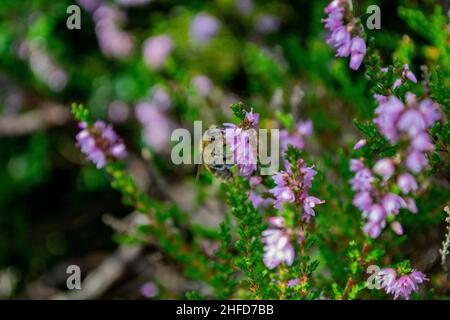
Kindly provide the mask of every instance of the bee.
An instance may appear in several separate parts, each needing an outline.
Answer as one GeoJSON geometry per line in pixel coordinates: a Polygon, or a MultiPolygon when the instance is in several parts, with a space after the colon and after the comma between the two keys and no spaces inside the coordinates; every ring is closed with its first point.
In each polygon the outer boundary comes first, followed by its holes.
{"type": "Polygon", "coordinates": [[[226,181],[232,177],[232,173],[231,169],[236,165],[231,160],[232,155],[226,143],[225,134],[225,126],[217,126],[213,125],[208,128],[203,135],[200,145],[200,150],[202,157],[204,167],[215,176],[221,180],[226,181]]]}

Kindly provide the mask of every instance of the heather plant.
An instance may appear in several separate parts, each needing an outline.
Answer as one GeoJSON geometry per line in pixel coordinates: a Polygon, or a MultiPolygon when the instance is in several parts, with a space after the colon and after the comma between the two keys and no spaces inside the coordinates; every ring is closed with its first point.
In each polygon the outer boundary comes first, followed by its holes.
{"type": "MultiPolygon", "coordinates": [[[[5,151],[1,158],[0,276],[8,267],[21,275],[9,297],[30,292],[29,285],[59,261],[81,256],[90,246],[123,257],[123,270],[134,270],[122,280],[133,297],[172,299],[448,299],[448,206],[449,196],[450,24],[446,4],[427,1],[420,5],[406,1],[389,2],[340,0],[324,1],[215,1],[186,3],[178,1],[76,1],[82,9],[81,29],[65,30],[65,0],[57,5],[37,0],[28,15],[29,28],[18,27],[8,14],[26,8],[21,2],[5,1],[6,13],[0,13],[0,70],[21,80],[16,82],[0,74],[0,82],[5,82],[5,94],[0,93],[0,141],[5,151]],[[59,212],[67,212],[60,219],[75,225],[96,219],[96,225],[78,237],[62,229],[47,235],[27,250],[27,205],[18,200],[18,194],[30,198],[30,207],[49,212],[50,221],[59,212]],[[214,160],[198,165],[175,162],[170,157],[178,141],[171,140],[175,129],[195,130],[194,121],[202,121],[204,130],[223,134],[223,139],[200,137],[179,155],[204,159],[209,146],[220,143],[222,164],[214,160]],[[263,174],[260,151],[276,154],[280,160],[275,173],[263,174]],[[381,29],[367,28],[367,6],[381,6],[381,29]],[[267,146],[247,135],[265,128],[280,143],[267,146]],[[62,196],[56,200],[37,191],[41,187],[62,196]],[[14,247],[3,245],[9,237],[16,240],[14,247]],[[38,113],[28,106],[38,105],[38,113]]],[[[111,285],[93,297],[122,297],[123,293],[112,288],[120,280],[110,275],[111,285]]],[[[99,274],[87,261],[87,274],[99,274]]],[[[57,289],[58,293],[70,297],[72,293],[57,289]]],[[[87,287],[92,276],[82,280],[87,287]]]]}

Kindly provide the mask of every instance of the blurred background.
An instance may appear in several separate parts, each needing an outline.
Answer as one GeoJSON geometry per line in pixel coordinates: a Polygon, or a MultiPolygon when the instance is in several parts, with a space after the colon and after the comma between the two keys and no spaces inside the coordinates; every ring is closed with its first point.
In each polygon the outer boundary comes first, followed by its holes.
{"type": "MultiPolygon", "coordinates": [[[[194,120],[203,120],[204,126],[231,121],[230,103],[243,101],[260,113],[265,127],[273,127],[278,112],[292,114],[295,119],[312,119],[315,135],[306,143],[308,152],[321,168],[333,164],[338,153],[352,144],[360,136],[352,123],[353,118],[370,120],[375,105],[362,70],[350,73],[347,59],[336,59],[325,41],[326,34],[321,21],[327,1],[271,0],[166,0],[58,0],[2,0],[0,6],[0,298],[46,299],[51,298],[123,298],[130,299],[182,297],[186,291],[201,289],[203,285],[183,278],[176,266],[153,247],[125,246],[120,234],[139,220],[129,208],[121,204],[120,195],[110,188],[108,177],[85,160],[75,145],[76,123],[70,113],[71,102],[83,103],[95,117],[107,120],[125,140],[130,155],[126,164],[141,188],[158,199],[175,202],[190,215],[190,222],[216,229],[224,210],[220,187],[205,176],[196,184],[196,166],[174,166],[170,161],[170,132],[177,127],[192,128],[194,120]],[[66,266],[79,264],[86,287],[81,292],[66,292],[66,266]],[[68,30],[66,22],[73,12],[66,11],[70,5],[80,6],[81,29],[68,30]]],[[[407,52],[411,58],[414,72],[420,73],[419,66],[432,57],[426,39],[410,29],[398,14],[397,5],[420,6],[426,12],[438,4],[448,10],[448,1],[354,1],[355,10],[364,22],[368,4],[381,5],[382,30],[370,30],[386,63],[392,63],[392,52],[407,52]]],[[[425,250],[438,245],[442,235],[433,228],[421,244],[427,243],[425,250]]],[[[444,202],[449,193],[430,193],[444,202]]],[[[215,243],[205,241],[205,252],[214,250],[215,243]]],[[[442,215],[436,214],[434,224],[442,220],[442,215]]]]}

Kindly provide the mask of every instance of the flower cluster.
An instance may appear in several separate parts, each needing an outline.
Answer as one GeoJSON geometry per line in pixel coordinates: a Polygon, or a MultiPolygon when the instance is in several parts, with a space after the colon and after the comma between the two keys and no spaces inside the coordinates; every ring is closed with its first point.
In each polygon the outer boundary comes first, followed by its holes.
{"type": "Polygon", "coordinates": [[[307,167],[305,162],[303,159],[299,159],[296,164],[296,168],[292,168],[288,162],[286,165],[286,171],[281,171],[272,176],[277,186],[269,191],[275,198],[274,205],[275,209],[282,209],[283,204],[288,203],[294,203],[302,206],[304,210],[302,218],[307,222],[309,222],[310,218],[315,215],[314,208],[317,204],[323,204],[324,201],[308,194],[308,192],[312,184],[314,177],[317,173],[312,167],[307,167]]]}
{"type": "Polygon", "coordinates": [[[295,256],[295,252],[290,240],[292,235],[292,229],[286,227],[284,218],[279,216],[268,219],[271,227],[263,232],[264,253],[263,260],[265,265],[270,269],[272,269],[284,262],[289,266],[292,265],[295,256]]]}
{"type": "MultiPolygon", "coordinates": [[[[417,79],[414,74],[410,69],[408,64],[404,64],[401,70],[400,71],[400,77],[396,79],[393,85],[393,89],[395,89],[405,84],[406,80],[408,79],[414,83],[417,83],[417,79]]],[[[381,69],[381,71],[386,73],[390,70],[389,69],[388,67],[385,67],[381,69]]]]}
{"type": "Polygon", "coordinates": [[[400,298],[398,297],[409,300],[411,293],[418,291],[419,285],[425,281],[428,281],[428,278],[421,272],[414,269],[408,274],[404,274],[397,279],[397,272],[392,268],[384,268],[379,272],[378,277],[381,287],[389,294],[393,294],[395,299],[400,298]]]}
{"type": "MultiPolygon", "coordinates": [[[[373,168],[373,172],[365,166],[363,160],[351,159],[350,170],[356,174],[351,180],[352,189],[357,192],[353,199],[353,204],[363,212],[363,216],[368,220],[363,229],[370,237],[374,238],[378,237],[386,225],[388,219],[391,223],[391,227],[396,234],[403,234],[403,229],[399,222],[395,220],[395,216],[398,215],[401,208],[407,208],[413,213],[417,213],[417,210],[414,199],[410,197],[404,198],[390,191],[388,184],[388,179],[392,177],[395,171],[394,161],[389,158],[383,158],[376,163],[373,168]],[[382,177],[381,181],[377,184],[377,178],[374,173],[382,177]]],[[[397,183],[401,190],[406,194],[417,189],[417,184],[414,178],[408,173],[403,173],[397,177],[397,183]]]]}
{"type": "MultiPolygon", "coordinates": [[[[395,217],[401,208],[406,208],[413,213],[417,213],[417,208],[414,200],[410,195],[418,190],[418,184],[414,176],[420,173],[427,165],[426,152],[432,151],[434,147],[427,131],[440,117],[439,110],[436,104],[430,99],[425,99],[419,102],[414,94],[406,93],[406,104],[394,96],[376,96],[379,105],[375,111],[377,115],[374,121],[382,135],[393,144],[401,142],[399,154],[393,158],[383,158],[377,161],[371,170],[365,166],[362,160],[352,159],[350,169],[356,174],[351,181],[352,189],[357,192],[352,203],[361,210],[368,221],[363,230],[373,238],[377,238],[385,226],[387,220],[391,222],[391,228],[398,234],[402,234],[403,230],[399,222],[395,221],[395,217]],[[404,197],[393,193],[398,188],[404,197]]],[[[405,67],[403,78],[416,78],[410,74],[409,68],[405,67]]],[[[361,148],[367,142],[363,140],[355,144],[355,149],[361,148]]]]}
{"type": "Polygon", "coordinates": [[[325,28],[331,33],[327,39],[327,43],[333,46],[336,50],[336,56],[341,57],[346,57],[350,56],[350,69],[358,70],[366,53],[366,44],[364,40],[361,36],[362,30],[361,24],[356,21],[351,12],[352,6],[350,0],[333,0],[324,10],[328,17],[322,20],[325,25],[325,28]]]}
{"type": "Polygon", "coordinates": [[[171,100],[169,95],[166,90],[159,86],[155,86],[152,91],[152,99],[138,103],[135,110],[136,116],[143,128],[142,135],[145,143],[158,152],[162,152],[165,151],[169,144],[170,140],[170,134],[175,126],[172,120],[166,115],[166,111],[171,107],[171,100]]]}
{"type": "Polygon", "coordinates": [[[305,136],[311,136],[313,132],[313,128],[312,121],[308,120],[309,121],[300,121],[295,125],[295,129],[292,133],[287,129],[281,129],[279,135],[281,146],[281,150],[283,153],[287,150],[289,145],[290,145],[301,150],[304,149],[305,144],[304,139],[305,136]]]}
{"type": "Polygon", "coordinates": [[[226,127],[225,134],[225,140],[230,149],[230,153],[232,154],[233,163],[237,165],[239,175],[249,179],[253,173],[257,168],[257,134],[256,130],[258,129],[259,121],[259,113],[253,113],[252,109],[250,112],[245,111],[245,116],[242,121],[238,126],[230,123],[225,123],[224,126],[226,127]]]}
{"type": "Polygon", "coordinates": [[[98,120],[91,127],[85,122],[80,122],[78,126],[82,129],[76,136],[77,143],[81,150],[87,157],[91,161],[96,164],[97,168],[103,168],[106,164],[107,160],[116,160],[124,158],[127,154],[125,146],[123,142],[115,132],[111,125],[107,125],[105,122],[98,120]]]}
{"type": "Polygon", "coordinates": [[[374,121],[381,133],[393,144],[399,142],[400,137],[405,136],[410,146],[409,152],[406,161],[407,168],[417,174],[428,164],[424,153],[433,150],[433,145],[430,137],[427,131],[436,121],[440,119],[440,114],[436,103],[428,98],[418,102],[416,96],[411,93],[406,93],[406,105],[399,99],[393,96],[387,97],[385,101],[382,101],[375,111],[377,117],[374,121]]]}

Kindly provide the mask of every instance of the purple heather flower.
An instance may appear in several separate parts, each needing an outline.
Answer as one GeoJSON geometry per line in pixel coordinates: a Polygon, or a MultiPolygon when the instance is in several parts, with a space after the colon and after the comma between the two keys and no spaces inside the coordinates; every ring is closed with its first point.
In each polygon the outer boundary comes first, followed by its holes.
{"type": "Polygon", "coordinates": [[[132,37],[126,32],[120,30],[118,26],[126,20],[125,14],[120,10],[113,6],[102,4],[94,11],[93,15],[96,25],[95,29],[101,50],[105,56],[122,58],[130,55],[133,50],[134,43],[132,37]]]}
{"type": "Polygon", "coordinates": [[[407,204],[404,199],[399,196],[392,193],[387,193],[383,198],[382,202],[383,206],[384,209],[387,214],[398,214],[400,209],[402,208],[406,208],[407,204]]]}
{"type": "Polygon", "coordinates": [[[430,127],[437,121],[441,118],[439,111],[439,110],[436,103],[430,99],[425,99],[419,103],[419,108],[425,119],[426,123],[427,126],[430,127]]]}
{"type": "Polygon", "coordinates": [[[384,227],[386,222],[385,221],[386,213],[384,209],[381,205],[377,204],[374,204],[370,209],[367,215],[368,221],[364,227],[363,229],[365,233],[369,235],[372,238],[377,238],[381,232],[381,231],[384,227]]]}
{"type": "Polygon", "coordinates": [[[374,121],[381,133],[392,143],[396,143],[398,140],[398,134],[396,124],[401,114],[405,108],[401,100],[395,97],[390,96],[386,102],[379,105],[375,110],[375,112],[378,116],[374,121]]]}
{"type": "Polygon", "coordinates": [[[266,208],[273,203],[273,200],[269,198],[265,198],[260,195],[254,191],[252,190],[250,190],[248,194],[248,196],[252,204],[255,209],[262,208],[266,208]]]}
{"type": "Polygon", "coordinates": [[[413,176],[408,173],[402,173],[397,179],[397,184],[402,192],[402,193],[407,194],[415,191],[419,188],[418,187],[417,183],[413,176]]]}
{"type": "Polygon", "coordinates": [[[295,255],[294,248],[290,242],[290,238],[288,230],[285,229],[285,225],[284,218],[280,217],[274,217],[269,220],[271,227],[263,232],[264,253],[263,260],[267,268],[272,269],[284,262],[289,266],[292,265],[295,255]]]}
{"type": "Polygon", "coordinates": [[[351,159],[350,164],[350,169],[352,172],[356,172],[362,170],[364,167],[364,165],[362,161],[357,159],[351,159]]]}
{"type": "Polygon", "coordinates": [[[393,288],[394,299],[396,299],[399,297],[403,298],[408,300],[412,292],[418,290],[418,288],[416,284],[409,276],[405,275],[403,275],[397,280],[396,281],[393,288]]]}
{"type": "Polygon", "coordinates": [[[113,101],[108,107],[108,117],[111,121],[121,123],[127,120],[127,119],[129,115],[129,109],[128,105],[124,102],[120,101],[113,101]]]}
{"type": "Polygon", "coordinates": [[[350,68],[353,70],[358,70],[362,62],[364,56],[366,52],[366,45],[364,40],[360,37],[353,37],[350,52],[351,56],[350,63],[350,68]]]}
{"type": "Polygon", "coordinates": [[[166,89],[165,90],[162,86],[156,85],[158,86],[153,87],[151,91],[152,98],[152,102],[156,105],[157,105],[160,110],[167,110],[171,107],[172,103],[170,96],[166,89]]]}
{"type": "Polygon", "coordinates": [[[196,91],[200,96],[204,97],[208,96],[211,91],[213,88],[213,84],[211,80],[206,76],[202,75],[198,75],[194,77],[193,77],[191,81],[192,86],[194,87],[196,91]]]}
{"type": "Polygon", "coordinates": [[[397,277],[396,271],[392,268],[384,268],[382,269],[381,269],[377,276],[378,279],[382,288],[388,293],[392,293],[393,291],[396,280],[396,275],[397,277]]]}
{"type": "Polygon", "coordinates": [[[252,109],[250,112],[246,112],[246,115],[239,127],[233,124],[225,123],[225,140],[233,156],[233,160],[238,168],[238,174],[246,178],[250,178],[252,174],[257,168],[257,136],[256,131],[259,124],[259,113],[254,113],[252,109]]]}
{"type": "Polygon", "coordinates": [[[407,206],[408,210],[414,214],[416,214],[418,211],[418,209],[417,209],[415,200],[412,198],[407,198],[405,199],[407,206]]]}
{"type": "Polygon", "coordinates": [[[426,158],[424,154],[420,152],[416,151],[412,151],[407,157],[406,161],[406,165],[412,172],[417,174],[418,173],[425,167],[426,167],[428,163],[426,158]]]}
{"type": "Polygon", "coordinates": [[[370,170],[366,168],[364,168],[361,170],[356,172],[355,176],[351,179],[352,190],[357,191],[369,191],[373,189],[373,188],[372,184],[375,179],[372,174],[370,170]]]}
{"type": "Polygon", "coordinates": [[[304,201],[303,205],[304,211],[302,218],[306,220],[306,222],[309,222],[312,216],[315,216],[315,211],[312,209],[314,208],[316,204],[322,204],[326,202],[324,201],[312,196],[308,196],[304,201]]]}
{"type": "Polygon", "coordinates": [[[417,82],[417,80],[415,76],[410,69],[408,64],[405,64],[403,67],[402,74],[401,72],[401,77],[396,80],[393,85],[393,89],[395,89],[400,86],[404,84],[407,78],[408,79],[416,84],[417,82]]]}
{"type": "Polygon", "coordinates": [[[365,139],[361,139],[354,145],[353,149],[356,150],[360,149],[361,148],[367,144],[367,140],[365,139]]]}
{"type": "Polygon", "coordinates": [[[164,150],[168,145],[171,132],[174,126],[170,119],[161,111],[155,103],[151,102],[142,102],[137,105],[135,110],[136,116],[139,121],[143,127],[143,138],[146,144],[147,144],[157,151],[160,152],[164,150]]]}
{"type": "Polygon", "coordinates": [[[426,125],[425,120],[422,114],[417,110],[413,109],[409,109],[403,113],[399,120],[397,125],[398,129],[402,131],[407,133],[411,138],[415,137],[418,134],[426,129],[426,125]]]}
{"type": "Polygon", "coordinates": [[[373,166],[373,171],[383,177],[384,180],[387,180],[394,174],[395,168],[393,161],[389,158],[383,158],[375,163],[374,168],[373,166]]]}
{"type": "Polygon", "coordinates": [[[398,221],[395,221],[391,223],[391,227],[394,232],[398,235],[402,235],[403,233],[403,229],[401,225],[398,221]]]}
{"type": "Polygon", "coordinates": [[[197,14],[193,20],[190,27],[190,36],[193,41],[197,43],[205,43],[209,41],[213,37],[216,35],[220,28],[220,21],[216,17],[204,12],[200,12],[202,13],[197,14]]]}
{"type": "Polygon", "coordinates": [[[429,151],[433,151],[435,146],[431,143],[431,139],[429,135],[426,131],[422,131],[424,132],[420,133],[412,139],[411,144],[412,144],[412,148],[416,151],[422,152],[429,151]]]}
{"type": "Polygon", "coordinates": [[[365,191],[364,191],[357,193],[353,199],[352,203],[358,208],[362,211],[364,212],[368,211],[371,207],[372,205],[372,201],[373,201],[369,192],[365,191]]]}
{"type": "Polygon", "coordinates": [[[96,164],[97,168],[103,168],[106,164],[107,160],[116,160],[124,158],[127,155],[125,146],[123,142],[114,131],[111,125],[104,124],[105,122],[98,120],[92,126],[88,126],[85,122],[81,122],[78,126],[82,129],[76,136],[77,143],[81,150],[87,157],[91,161],[96,164]]]}
{"type": "Polygon", "coordinates": [[[163,66],[165,62],[167,57],[172,50],[173,46],[172,40],[169,36],[165,35],[158,35],[160,36],[155,36],[148,39],[144,42],[143,47],[143,54],[145,63],[152,69],[158,70],[163,66]]]}
{"type": "Polygon", "coordinates": [[[280,140],[281,144],[281,149],[284,153],[288,148],[289,144],[290,145],[301,150],[303,149],[305,144],[304,141],[304,136],[311,136],[313,130],[311,121],[300,121],[296,126],[296,130],[292,133],[285,129],[280,130],[279,135],[280,140]]]}

